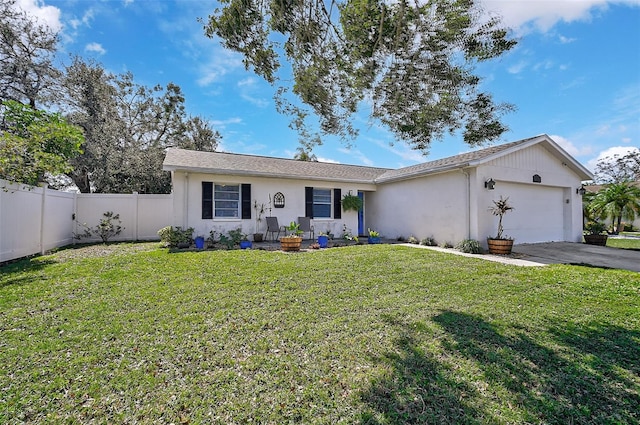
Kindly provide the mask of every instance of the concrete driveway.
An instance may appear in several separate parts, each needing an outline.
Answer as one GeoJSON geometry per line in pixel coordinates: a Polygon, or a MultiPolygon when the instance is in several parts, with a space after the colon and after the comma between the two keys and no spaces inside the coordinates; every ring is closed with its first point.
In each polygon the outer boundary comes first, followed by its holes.
{"type": "Polygon", "coordinates": [[[586,265],[635,271],[640,272],[640,251],[597,246],[579,243],[559,242],[551,242],[547,243],[523,244],[514,246],[512,252],[525,255],[522,259],[545,264],[563,264],[586,265]]]}

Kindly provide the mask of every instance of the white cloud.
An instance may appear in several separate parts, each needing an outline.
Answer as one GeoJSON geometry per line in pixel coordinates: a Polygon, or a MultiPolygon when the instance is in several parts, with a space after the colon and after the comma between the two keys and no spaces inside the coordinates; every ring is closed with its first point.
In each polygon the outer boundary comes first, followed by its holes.
{"type": "Polygon", "coordinates": [[[42,1],[36,0],[17,0],[15,6],[23,10],[28,14],[33,17],[41,24],[48,26],[53,32],[59,32],[62,28],[62,24],[60,20],[61,11],[56,7],[48,5],[44,5],[42,1]]]}
{"type": "Polygon", "coordinates": [[[241,124],[243,122],[242,118],[238,117],[234,117],[224,120],[210,120],[210,124],[216,129],[218,130],[226,128],[227,125],[237,124],[241,124]]]}
{"type": "Polygon", "coordinates": [[[354,163],[358,161],[363,164],[367,166],[374,166],[374,162],[362,152],[359,150],[355,149],[343,148],[339,148],[338,151],[350,156],[354,157],[356,161],[354,161],[354,163]]]}
{"type": "Polygon", "coordinates": [[[568,153],[572,156],[576,157],[577,156],[590,155],[594,150],[589,146],[578,147],[575,143],[564,137],[557,135],[550,135],[550,137],[568,153]]]}
{"type": "Polygon", "coordinates": [[[517,63],[509,67],[508,67],[507,71],[512,74],[518,74],[524,70],[527,65],[526,61],[521,61],[517,63]]]}
{"type": "Polygon", "coordinates": [[[100,43],[93,42],[86,45],[84,50],[87,52],[93,52],[99,54],[97,55],[102,55],[106,53],[106,51],[100,43]]]}
{"type": "Polygon", "coordinates": [[[253,93],[258,87],[258,82],[254,77],[249,77],[242,80],[238,81],[237,85],[240,91],[240,97],[243,99],[260,108],[264,108],[270,105],[269,100],[259,97],[253,95],[253,93]]]}
{"type": "Polygon", "coordinates": [[[589,169],[593,171],[599,161],[604,159],[608,157],[620,156],[624,156],[628,153],[635,151],[640,151],[640,149],[636,147],[622,146],[614,146],[602,151],[594,158],[588,161],[586,165],[589,169]]]}
{"type": "Polygon", "coordinates": [[[332,159],[324,157],[317,157],[317,160],[320,162],[336,164],[340,164],[340,161],[339,161],[332,159]]]}
{"type": "MultiPolygon", "coordinates": [[[[577,1],[563,0],[552,1],[546,0],[530,0],[526,1],[504,0],[480,0],[486,11],[497,13],[503,17],[504,24],[522,34],[537,30],[544,33],[548,31],[559,22],[590,21],[595,11],[606,9],[612,0],[581,0],[577,1]]],[[[632,5],[640,5],[640,0],[623,0],[614,2],[632,5]]],[[[564,39],[569,41],[572,39],[564,39]]]]}
{"type": "Polygon", "coordinates": [[[573,42],[577,40],[576,38],[569,38],[561,35],[560,37],[559,35],[559,39],[562,44],[568,44],[573,42]]]}

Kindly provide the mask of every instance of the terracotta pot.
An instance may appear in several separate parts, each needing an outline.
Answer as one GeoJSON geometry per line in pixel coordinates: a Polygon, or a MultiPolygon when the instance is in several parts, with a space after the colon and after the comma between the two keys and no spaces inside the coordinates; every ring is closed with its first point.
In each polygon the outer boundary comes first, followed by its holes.
{"type": "Polygon", "coordinates": [[[507,255],[511,253],[513,245],[513,239],[494,239],[488,238],[487,240],[489,251],[492,254],[503,255],[507,255]]]}
{"type": "Polygon", "coordinates": [[[585,243],[588,244],[602,246],[606,246],[608,235],[604,234],[585,234],[584,237],[585,243]]]}
{"type": "Polygon", "coordinates": [[[282,251],[299,251],[301,246],[302,241],[302,237],[294,236],[286,236],[280,238],[281,246],[282,251]]]}

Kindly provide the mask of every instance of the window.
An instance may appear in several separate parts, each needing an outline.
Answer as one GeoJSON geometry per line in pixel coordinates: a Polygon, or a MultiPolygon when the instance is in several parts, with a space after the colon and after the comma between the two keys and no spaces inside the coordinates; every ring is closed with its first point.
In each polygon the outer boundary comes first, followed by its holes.
{"type": "Polygon", "coordinates": [[[331,218],[332,202],[331,189],[313,188],[313,218],[331,218]]]}
{"type": "Polygon", "coordinates": [[[202,182],[202,219],[225,218],[234,218],[251,219],[251,184],[215,184],[211,182],[202,182]]]}
{"type": "Polygon", "coordinates": [[[240,185],[222,185],[216,184],[214,187],[214,210],[215,212],[214,217],[219,218],[235,218],[239,217],[240,203],[240,185]]]}

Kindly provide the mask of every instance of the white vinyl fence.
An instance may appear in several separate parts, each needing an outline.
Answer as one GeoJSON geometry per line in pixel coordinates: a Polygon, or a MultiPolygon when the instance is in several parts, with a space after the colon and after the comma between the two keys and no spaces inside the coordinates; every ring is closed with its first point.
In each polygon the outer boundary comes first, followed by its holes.
{"type": "MultiPolygon", "coordinates": [[[[32,187],[0,180],[0,262],[44,252],[77,242],[73,234],[82,234],[84,230],[83,223],[90,227],[96,226],[107,210],[119,215],[123,231],[112,241],[159,240],[157,233],[159,229],[172,223],[173,211],[172,195],[110,194],[81,194],[69,193],[38,187],[32,187]]],[[[100,240],[96,239],[82,239],[81,242],[100,240]]]]}

